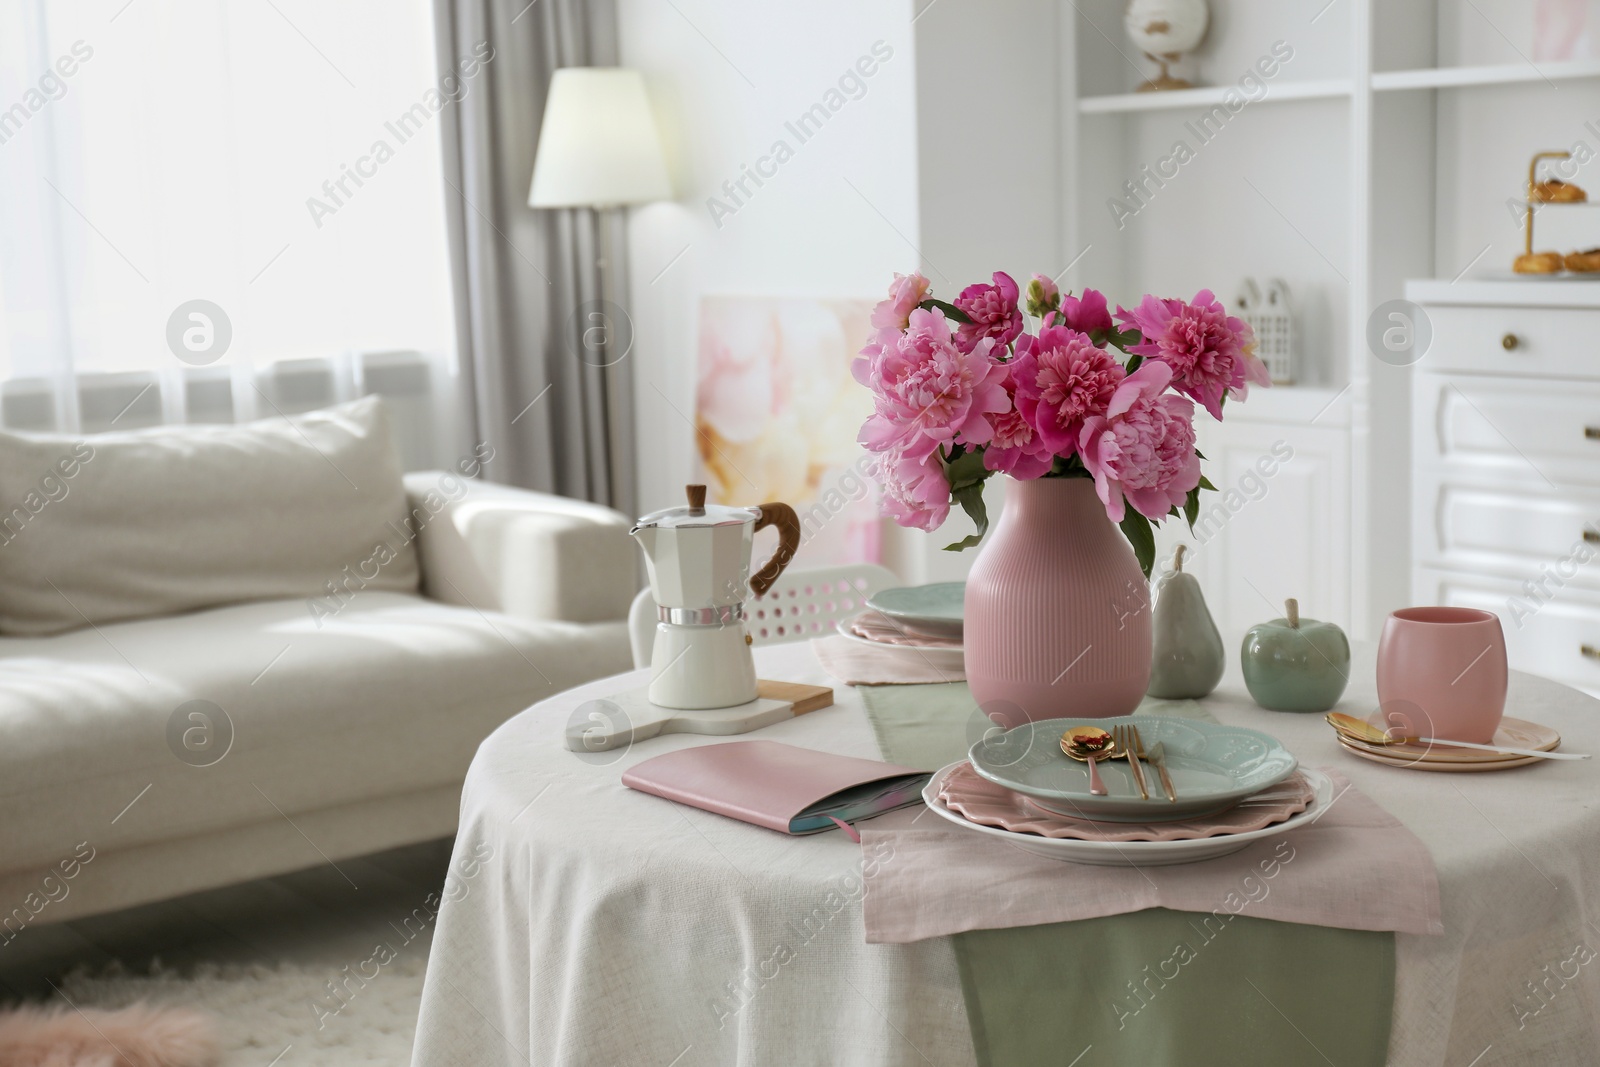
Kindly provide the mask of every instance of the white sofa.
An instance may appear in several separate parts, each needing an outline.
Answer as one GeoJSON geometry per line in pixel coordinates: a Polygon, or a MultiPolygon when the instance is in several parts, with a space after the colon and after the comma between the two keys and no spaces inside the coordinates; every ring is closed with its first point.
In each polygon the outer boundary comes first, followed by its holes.
{"type": "MultiPolygon", "coordinates": [[[[255,601],[188,613],[93,625],[49,637],[0,637],[0,945],[26,928],[449,835],[455,829],[461,782],[479,742],[512,714],[567,687],[632,667],[625,618],[639,581],[625,516],[604,507],[471,481],[420,533],[421,595],[363,589],[332,616],[316,620],[305,599],[255,601]],[[221,758],[203,742],[220,743],[231,726],[232,740],[221,758]]],[[[404,488],[414,504],[436,487],[444,473],[407,474],[404,488]]]]}

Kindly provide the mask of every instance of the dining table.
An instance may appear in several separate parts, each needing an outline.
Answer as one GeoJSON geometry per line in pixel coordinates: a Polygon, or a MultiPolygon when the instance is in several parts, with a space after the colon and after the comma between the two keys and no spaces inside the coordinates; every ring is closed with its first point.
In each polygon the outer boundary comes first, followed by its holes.
{"type": "MultiPolygon", "coordinates": [[[[414,1065],[630,1064],[671,1067],[700,1064],[967,1065],[978,1062],[958,958],[950,936],[887,945],[866,940],[864,847],[843,830],[793,837],[627,788],[621,776],[640,761],[682,748],[741,739],[670,733],[608,751],[572,752],[563,743],[569,727],[606,712],[605,697],[647,684],[647,669],[603,679],[543,700],[510,719],[481,744],[464,783],[455,853],[431,948],[415,1042],[414,1065]]],[[[1343,750],[1321,715],[1270,712],[1254,704],[1233,661],[1216,691],[1198,703],[1217,722],[1256,729],[1279,739],[1304,766],[1334,769],[1414,835],[1436,867],[1442,932],[1393,934],[1393,992],[1384,1063],[1401,1067],[1590,1064],[1600,1059],[1600,868],[1600,792],[1595,761],[1548,761],[1486,773],[1441,773],[1371,763],[1343,750]]],[[[827,676],[808,642],[755,648],[760,678],[833,686],[834,704],[743,736],[864,758],[884,758],[866,710],[871,694],[827,676]]],[[[1600,701],[1550,680],[1513,671],[1505,713],[1559,730],[1564,752],[1600,752],[1600,701]]],[[[1218,1008],[1184,1026],[1297,1028],[1295,1018],[1235,1010],[1244,977],[1223,975],[1206,983],[1218,1008]]],[[[1353,642],[1350,683],[1337,709],[1363,717],[1376,709],[1374,644],[1353,642]]],[[[1060,1048],[1061,1067],[1136,1063],[1111,1039],[1060,1048]]],[[[1319,976],[1329,964],[1314,953],[1279,963],[1280,988],[1319,976]]],[[[1083,1004],[1041,1002],[1015,1014],[1015,1025],[1089,1009],[1083,1004]]],[[[1106,958],[1068,952],[1055,965],[1114,980],[1106,958]]],[[[1074,864],[1060,864],[1060,892],[1073,892],[1074,864]]],[[[1300,1064],[1328,1061],[1308,1042],[1300,1064]]],[[[974,706],[972,738],[988,726],[974,706]]],[[[1114,925],[1137,915],[1092,920],[1114,925]]]]}

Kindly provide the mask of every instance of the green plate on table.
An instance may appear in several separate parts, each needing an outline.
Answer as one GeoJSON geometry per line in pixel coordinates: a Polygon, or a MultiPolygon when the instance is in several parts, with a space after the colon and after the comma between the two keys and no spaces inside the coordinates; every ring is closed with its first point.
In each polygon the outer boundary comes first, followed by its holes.
{"type": "Polygon", "coordinates": [[[965,582],[943,582],[919,586],[887,589],[874,594],[866,600],[867,606],[894,621],[913,633],[937,637],[962,639],[963,630],[965,582]]]}
{"type": "MultiPolygon", "coordinates": [[[[1051,813],[1096,821],[1123,822],[1176,821],[1227,810],[1242,799],[1278,783],[1297,770],[1297,760],[1277,739],[1256,730],[1187,719],[1143,715],[1090,719],[1056,719],[1031,722],[978,741],[969,751],[969,761],[980,776],[1023,795],[1051,813]],[[1099,768],[1109,795],[1091,795],[1088,766],[1061,753],[1060,738],[1069,728],[1087,725],[1111,731],[1114,726],[1136,725],[1145,750],[1162,743],[1178,800],[1171,803],[1160,789],[1151,789],[1149,800],[1141,797],[1125,759],[1102,760],[1099,768]]],[[[1154,783],[1153,768],[1148,768],[1147,781],[1154,783]]]]}

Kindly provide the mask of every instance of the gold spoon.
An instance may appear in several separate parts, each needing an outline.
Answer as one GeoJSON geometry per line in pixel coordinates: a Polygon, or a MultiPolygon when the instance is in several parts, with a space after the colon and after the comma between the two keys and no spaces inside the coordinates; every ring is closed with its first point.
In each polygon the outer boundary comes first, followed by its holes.
{"type": "Polygon", "coordinates": [[[1065,755],[1088,764],[1090,781],[1090,795],[1105,796],[1108,792],[1098,772],[1097,761],[1111,757],[1118,747],[1111,734],[1100,728],[1088,726],[1070,728],[1061,736],[1060,747],[1065,755]]]}
{"type": "Polygon", "coordinates": [[[1346,714],[1334,712],[1324,717],[1341,735],[1369,745],[1382,746],[1414,743],[1464,748],[1511,755],[1563,760],[1590,759],[1588,755],[1535,750],[1495,745],[1487,745],[1422,737],[1408,737],[1395,732],[1386,731],[1363,720],[1346,714]]]}

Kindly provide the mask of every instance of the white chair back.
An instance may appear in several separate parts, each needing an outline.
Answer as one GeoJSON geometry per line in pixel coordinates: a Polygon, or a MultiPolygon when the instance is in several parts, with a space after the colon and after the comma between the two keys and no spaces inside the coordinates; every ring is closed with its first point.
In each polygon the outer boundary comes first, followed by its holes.
{"type": "MultiPolygon", "coordinates": [[[[891,570],[878,564],[850,564],[784,572],[764,596],[753,598],[746,606],[746,628],[756,646],[795,641],[833,634],[837,622],[851,617],[864,609],[866,598],[880,590],[904,584],[891,570]]],[[[629,613],[629,636],[636,668],[650,664],[657,619],[656,606],[648,586],[636,596],[629,613]]]]}

